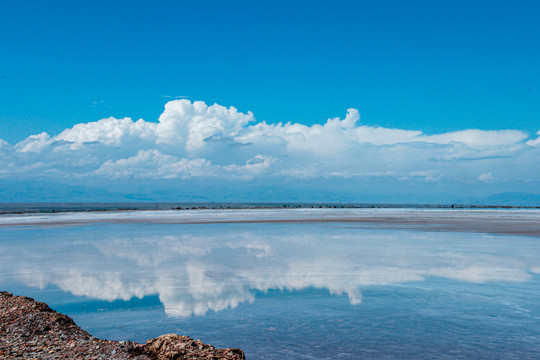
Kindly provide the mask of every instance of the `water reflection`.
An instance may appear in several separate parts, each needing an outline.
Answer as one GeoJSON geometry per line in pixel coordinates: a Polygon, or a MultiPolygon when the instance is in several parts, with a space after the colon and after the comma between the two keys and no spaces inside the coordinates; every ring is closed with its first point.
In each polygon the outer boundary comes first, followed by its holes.
{"type": "Polygon", "coordinates": [[[258,224],[229,225],[215,224],[211,225],[96,225],[91,227],[31,229],[12,229],[1,234],[0,250],[5,256],[0,265],[1,281],[14,281],[40,289],[52,284],[75,295],[110,301],[157,294],[169,316],[183,317],[236,307],[239,303],[256,301],[254,293],[274,289],[300,290],[312,287],[326,290],[335,295],[347,295],[351,306],[362,302],[361,289],[370,286],[422,281],[430,277],[439,277],[474,283],[497,282],[524,282],[540,271],[540,262],[535,254],[540,254],[540,245],[537,238],[513,236],[495,236],[475,234],[389,230],[371,230],[340,225],[258,224]]]}

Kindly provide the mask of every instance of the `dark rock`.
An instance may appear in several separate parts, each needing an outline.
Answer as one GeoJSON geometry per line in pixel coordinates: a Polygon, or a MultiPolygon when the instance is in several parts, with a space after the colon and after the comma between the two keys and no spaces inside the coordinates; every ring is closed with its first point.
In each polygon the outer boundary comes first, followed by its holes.
{"type": "Polygon", "coordinates": [[[245,359],[244,353],[239,349],[216,349],[212,346],[204,344],[199,340],[194,340],[187,336],[182,336],[174,334],[167,334],[156,338],[148,340],[145,346],[147,352],[156,359],[161,360],[174,360],[202,358],[203,359],[245,359]]]}
{"type": "Polygon", "coordinates": [[[7,359],[21,358],[26,359],[95,359],[100,360],[110,359],[119,360],[130,359],[147,360],[218,359],[228,360],[245,359],[244,353],[239,349],[217,349],[198,340],[194,340],[186,336],[171,334],[164,335],[150,340],[144,345],[128,341],[109,341],[95,338],[77,326],[70,317],[56,312],[45,304],[27,297],[15,296],[7,292],[0,292],[0,359],[7,359]]]}

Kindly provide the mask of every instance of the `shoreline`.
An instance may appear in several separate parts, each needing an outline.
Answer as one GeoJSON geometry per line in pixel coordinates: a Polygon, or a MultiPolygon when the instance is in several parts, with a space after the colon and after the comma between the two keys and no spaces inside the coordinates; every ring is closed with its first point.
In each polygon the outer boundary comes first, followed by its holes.
{"type": "Polygon", "coordinates": [[[98,224],[182,224],[186,225],[209,224],[280,224],[341,223],[369,228],[401,229],[408,230],[464,232],[471,232],[513,235],[540,236],[540,211],[532,210],[464,209],[373,209],[369,208],[363,209],[290,209],[275,208],[271,209],[208,209],[177,211],[173,210],[151,210],[88,212],[67,212],[51,214],[17,214],[0,216],[0,228],[39,226],[39,227],[70,226],[98,224]]]}
{"type": "Polygon", "coordinates": [[[212,202],[207,203],[175,202],[121,202],[105,203],[101,202],[91,203],[66,202],[52,203],[0,203],[0,215],[33,214],[76,212],[88,213],[101,212],[135,211],[192,210],[248,210],[271,209],[393,209],[431,209],[462,210],[505,209],[540,209],[540,206],[504,205],[460,204],[405,204],[383,203],[362,203],[302,202],[244,203],[212,202]]]}
{"type": "Polygon", "coordinates": [[[112,341],[100,339],[92,336],[75,324],[69,316],[54,311],[46,304],[27,297],[16,296],[8,292],[0,291],[0,357],[4,359],[27,358],[54,359],[64,358],[75,359],[109,359],[120,360],[135,359],[139,360],[192,359],[206,359],[243,360],[245,356],[242,350],[233,348],[217,349],[198,340],[194,340],[187,336],[168,334],[149,340],[144,344],[127,341],[112,341]]]}

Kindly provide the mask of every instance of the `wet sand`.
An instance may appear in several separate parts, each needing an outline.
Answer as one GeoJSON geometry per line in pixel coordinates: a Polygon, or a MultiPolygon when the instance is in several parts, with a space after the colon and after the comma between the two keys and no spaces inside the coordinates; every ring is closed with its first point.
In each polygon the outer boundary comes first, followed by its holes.
{"type": "Polygon", "coordinates": [[[484,233],[540,236],[540,210],[434,210],[402,209],[277,209],[252,210],[189,210],[117,211],[44,214],[6,215],[0,216],[0,227],[29,226],[59,226],[82,225],[96,223],[140,224],[148,223],[155,224],[180,224],[273,223],[347,223],[353,226],[369,228],[408,229],[434,231],[478,232],[484,233]]]}

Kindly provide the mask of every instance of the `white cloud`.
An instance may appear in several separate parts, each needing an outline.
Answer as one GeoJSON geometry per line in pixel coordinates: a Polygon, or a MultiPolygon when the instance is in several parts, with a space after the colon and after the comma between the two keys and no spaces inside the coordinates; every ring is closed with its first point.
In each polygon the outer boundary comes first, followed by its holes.
{"type": "Polygon", "coordinates": [[[482,174],[478,177],[479,182],[480,181],[488,181],[493,180],[493,177],[491,172],[486,173],[482,174]]]}
{"type": "Polygon", "coordinates": [[[489,147],[497,146],[512,145],[520,142],[529,137],[523,131],[511,130],[485,131],[473,129],[461,131],[453,132],[437,135],[428,136],[424,137],[424,141],[442,144],[461,143],[473,148],[478,149],[489,147]]]}
{"type": "Polygon", "coordinates": [[[273,165],[278,161],[273,156],[257,155],[251,159],[247,160],[245,164],[241,166],[234,164],[223,167],[228,172],[243,177],[247,179],[251,178],[256,175],[261,175],[273,165]]]}
{"type": "Polygon", "coordinates": [[[141,119],[135,122],[128,118],[118,119],[111,117],[100,121],[74,125],[73,128],[65,130],[54,138],[57,140],[62,140],[74,143],[80,146],[85,143],[98,142],[108,145],[117,146],[121,146],[123,142],[133,139],[146,139],[155,141],[155,130],[156,124],[146,122],[141,119]]]}
{"type": "Polygon", "coordinates": [[[179,159],[172,156],[163,154],[157,150],[140,150],[137,154],[131,157],[114,161],[108,160],[95,171],[93,174],[109,176],[115,178],[127,177],[144,178],[169,178],[199,176],[212,175],[211,162],[205,159],[195,159],[189,160],[184,158],[179,159]]]}
{"type": "Polygon", "coordinates": [[[255,120],[252,113],[244,114],[239,112],[233,107],[228,108],[215,104],[209,107],[203,101],[196,101],[192,103],[188,100],[183,100],[177,100],[168,102],[165,106],[165,110],[159,118],[159,122],[156,128],[156,133],[158,137],[158,142],[176,146],[185,146],[186,150],[191,151],[195,151],[203,147],[205,139],[217,135],[228,137],[234,136],[250,122],[255,120]]]}
{"type": "Polygon", "coordinates": [[[39,153],[43,151],[47,146],[51,144],[51,137],[46,133],[44,132],[37,135],[33,135],[20,142],[15,146],[18,151],[22,153],[30,152],[39,153]]]}
{"type": "Polygon", "coordinates": [[[11,148],[11,145],[4,140],[2,139],[0,139],[0,150],[8,149],[11,148]]]}
{"type": "Polygon", "coordinates": [[[54,136],[44,133],[30,136],[14,146],[0,141],[0,177],[45,177],[51,180],[67,178],[163,179],[213,178],[251,180],[270,178],[294,179],[341,178],[346,179],[382,177],[411,182],[472,182],[491,180],[492,184],[507,184],[518,181],[524,183],[538,182],[538,174],[533,170],[540,167],[540,160],[537,154],[539,138],[527,141],[528,134],[517,130],[480,130],[472,129],[432,135],[417,131],[366,126],[361,124],[359,112],[355,109],[348,109],[345,118],[330,118],[324,124],[305,125],[291,122],[272,124],[257,122],[251,112],[243,113],[232,107],[226,107],[216,104],[209,106],[203,102],[183,99],[168,102],[157,123],[141,120],[107,118],[94,122],[78,124],[54,136]],[[505,175],[494,179],[487,176],[492,172],[505,175]]]}
{"type": "Polygon", "coordinates": [[[527,141],[527,143],[525,144],[532,146],[540,146],[540,130],[535,134],[539,136],[536,139],[527,141]]]}

